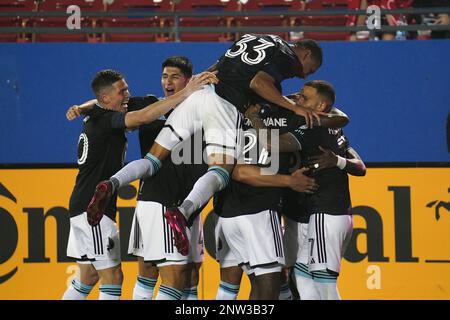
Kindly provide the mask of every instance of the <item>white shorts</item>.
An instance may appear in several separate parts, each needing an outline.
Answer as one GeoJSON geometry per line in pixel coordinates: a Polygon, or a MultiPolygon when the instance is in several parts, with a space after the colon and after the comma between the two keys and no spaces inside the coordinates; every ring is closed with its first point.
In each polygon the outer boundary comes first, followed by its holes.
{"type": "Polygon", "coordinates": [[[213,215],[214,223],[214,229],[216,249],[216,259],[220,265],[220,268],[226,268],[240,265],[229,246],[223,234],[223,231],[220,225],[222,220],[214,211],[209,214],[213,215]]]}
{"type": "Polygon", "coordinates": [[[120,264],[122,262],[119,260],[100,260],[96,261],[82,260],[78,260],[77,263],[80,264],[92,264],[95,269],[98,270],[102,270],[114,267],[120,264]]]}
{"type": "Polygon", "coordinates": [[[296,260],[300,263],[307,264],[310,272],[328,269],[338,273],[340,272],[342,258],[350,240],[353,228],[353,215],[342,215],[338,216],[320,213],[316,214],[312,214],[309,221],[307,238],[304,242],[300,252],[300,257],[296,260]]]}
{"type": "MultiPolygon", "coordinates": [[[[255,214],[226,218],[219,217],[216,233],[224,238],[238,265],[245,265],[249,268],[242,268],[249,274],[254,273],[257,275],[269,272],[279,272],[284,264],[284,255],[281,230],[281,226],[276,212],[271,210],[267,210],[255,214]]],[[[220,257],[228,256],[221,253],[220,257]]]]}
{"type": "Polygon", "coordinates": [[[296,262],[300,262],[300,253],[304,243],[307,242],[308,224],[306,223],[300,223],[293,220],[285,216],[284,217],[284,233],[283,238],[285,257],[285,263],[286,267],[293,267],[296,262]]]}
{"type": "Polygon", "coordinates": [[[87,222],[87,215],[85,211],[83,214],[70,218],[70,230],[67,248],[67,256],[80,260],[87,261],[83,263],[92,263],[97,270],[105,269],[120,264],[121,260],[120,242],[119,233],[116,223],[105,214],[98,225],[94,227],[87,222]]]}
{"type": "Polygon", "coordinates": [[[145,261],[153,262],[158,266],[162,266],[178,264],[196,263],[200,263],[204,260],[203,231],[200,214],[194,221],[192,226],[186,230],[190,243],[189,254],[185,256],[178,252],[174,244],[173,233],[164,216],[166,208],[160,203],[149,201],[138,201],[136,207],[135,214],[133,220],[128,249],[128,253],[136,256],[143,257],[145,261]]]}
{"type": "Polygon", "coordinates": [[[155,140],[158,144],[167,149],[171,150],[182,141],[191,137],[194,132],[203,129],[207,156],[214,153],[225,154],[238,159],[241,153],[242,139],[242,121],[243,117],[233,105],[216,94],[213,85],[208,85],[192,94],[185,100],[171,113],[164,126],[155,140]]]}

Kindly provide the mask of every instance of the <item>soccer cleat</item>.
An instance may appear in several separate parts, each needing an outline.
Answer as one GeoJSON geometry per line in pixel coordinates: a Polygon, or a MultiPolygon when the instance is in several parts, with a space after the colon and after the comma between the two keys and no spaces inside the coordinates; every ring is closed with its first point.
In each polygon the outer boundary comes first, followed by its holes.
{"type": "Polygon", "coordinates": [[[189,240],[186,233],[186,227],[187,221],[183,214],[179,210],[178,208],[167,208],[164,215],[172,230],[174,235],[175,245],[178,250],[182,255],[187,256],[189,252],[189,240]]]}
{"type": "Polygon", "coordinates": [[[113,188],[112,184],[108,179],[97,184],[94,194],[86,210],[87,214],[88,223],[92,226],[98,225],[104,214],[105,209],[111,197],[113,188]]]}

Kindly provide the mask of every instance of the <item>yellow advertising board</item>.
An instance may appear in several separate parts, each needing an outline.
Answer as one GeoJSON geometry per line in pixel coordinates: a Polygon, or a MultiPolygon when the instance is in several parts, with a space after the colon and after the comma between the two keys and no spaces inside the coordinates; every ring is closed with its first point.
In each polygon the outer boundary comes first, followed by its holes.
{"type": "MultiPolygon", "coordinates": [[[[450,168],[370,168],[365,178],[351,177],[350,181],[354,215],[354,229],[352,240],[346,253],[338,284],[342,299],[450,299],[450,168]]],[[[0,299],[59,299],[77,271],[76,265],[65,257],[68,228],[68,202],[76,177],[77,169],[0,169],[0,299]]],[[[118,219],[122,239],[123,267],[124,272],[123,299],[131,299],[138,265],[125,254],[126,247],[124,239],[128,239],[135,202],[136,183],[118,199],[118,219]]],[[[212,256],[211,232],[206,214],[212,209],[210,203],[203,213],[205,224],[205,240],[208,248],[200,276],[199,299],[214,299],[219,282],[219,266],[212,256]]],[[[247,299],[249,291],[249,280],[244,276],[239,299],[247,299]]],[[[99,293],[95,288],[89,298],[96,299],[99,293]]]]}

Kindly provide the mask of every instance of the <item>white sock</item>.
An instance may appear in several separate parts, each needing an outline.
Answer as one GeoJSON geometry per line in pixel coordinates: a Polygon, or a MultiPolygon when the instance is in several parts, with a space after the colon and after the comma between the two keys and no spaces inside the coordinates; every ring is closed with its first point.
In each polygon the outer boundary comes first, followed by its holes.
{"type": "Polygon", "coordinates": [[[314,282],[312,273],[308,269],[308,265],[296,263],[294,269],[297,288],[300,298],[300,300],[320,300],[321,298],[319,293],[314,282]]]}
{"type": "Polygon", "coordinates": [[[213,166],[208,169],[208,172],[198,179],[194,185],[192,190],[179,208],[179,209],[184,215],[188,220],[192,213],[208,202],[210,198],[214,195],[214,193],[223,189],[228,185],[230,177],[228,172],[224,169],[218,166],[213,166]]]}
{"type": "Polygon", "coordinates": [[[63,295],[62,300],[86,300],[87,297],[91,291],[93,287],[94,286],[89,286],[82,283],[81,282],[81,281],[77,279],[73,279],[71,284],[67,289],[63,295]]]}
{"type": "Polygon", "coordinates": [[[286,283],[284,283],[281,287],[280,289],[279,300],[292,300],[292,294],[290,290],[289,285],[286,283]]]}
{"type": "Polygon", "coordinates": [[[198,297],[197,286],[194,286],[190,288],[185,288],[182,292],[182,299],[180,300],[198,300],[198,297]]]}
{"type": "Polygon", "coordinates": [[[106,285],[101,285],[99,289],[100,290],[99,299],[100,300],[120,300],[121,294],[121,285],[105,284],[106,285]]]}
{"type": "Polygon", "coordinates": [[[156,300],[181,300],[182,296],[182,292],[179,290],[168,286],[162,285],[159,288],[158,293],[155,299],[156,300]]]}
{"type": "Polygon", "coordinates": [[[114,186],[116,190],[122,186],[127,185],[132,182],[139,179],[152,176],[161,168],[162,164],[159,159],[149,153],[142,159],[136,160],[129,163],[114,175],[110,179],[114,186]]]}
{"type": "Polygon", "coordinates": [[[337,286],[337,280],[338,274],[332,274],[324,270],[319,271],[313,271],[314,282],[318,292],[319,292],[321,300],[341,300],[340,294],[339,294],[337,286]]]}
{"type": "Polygon", "coordinates": [[[217,292],[216,299],[217,300],[236,300],[237,296],[239,292],[240,285],[234,285],[220,280],[220,284],[217,292]]]}
{"type": "Polygon", "coordinates": [[[157,279],[148,278],[140,276],[138,276],[137,279],[133,292],[133,300],[152,300],[153,296],[154,289],[157,281],[157,279]]]}

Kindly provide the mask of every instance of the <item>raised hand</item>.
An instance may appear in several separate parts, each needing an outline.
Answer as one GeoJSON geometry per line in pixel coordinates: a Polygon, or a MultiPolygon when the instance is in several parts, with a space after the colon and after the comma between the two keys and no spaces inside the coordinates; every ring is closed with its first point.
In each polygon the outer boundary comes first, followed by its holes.
{"type": "Polygon", "coordinates": [[[216,72],[211,72],[205,71],[201,73],[193,76],[192,75],[191,79],[186,87],[186,90],[191,93],[192,93],[200,89],[205,85],[210,84],[217,84],[219,80],[218,79],[216,75],[216,72]]]}
{"type": "Polygon", "coordinates": [[[332,150],[324,148],[320,146],[319,145],[319,149],[323,152],[319,155],[310,157],[307,160],[307,166],[315,171],[319,171],[327,168],[331,168],[336,166],[337,164],[337,156],[332,150]]]}
{"type": "Polygon", "coordinates": [[[67,110],[66,115],[67,120],[71,121],[75,119],[81,115],[80,109],[78,105],[73,105],[67,110]]]}
{"type": "Polygon", "coordinates": [[[326,115],[328,114],[320,111],[316,111],[312,109],[303,107],[297,104],[296,103],[296,107],[293,109],[296,114],[305,118],[306,125],[310,128],[312,128],[315,124],[320,126],[321,124],[320,115],[326,115]]]}
{"type": "Polygon", "coordinates": [[[257,104],[253,104],[255,105],[250,105],[247,109],[245,113],[245,117],[249,119],[251,119],[253,117],[258,116],[259,113],[261,109],[261,106],[257,104]]]}

